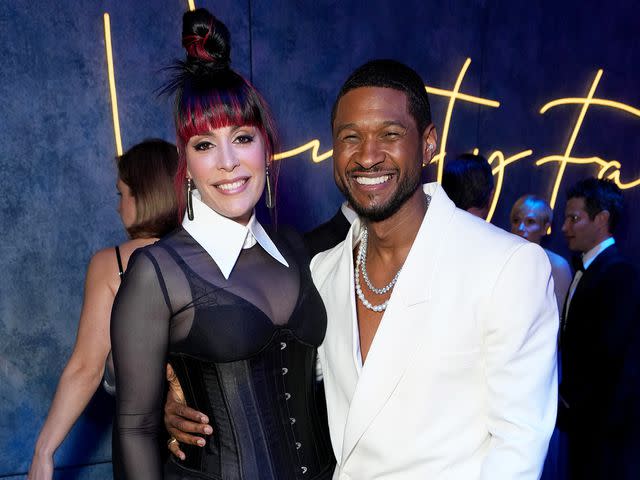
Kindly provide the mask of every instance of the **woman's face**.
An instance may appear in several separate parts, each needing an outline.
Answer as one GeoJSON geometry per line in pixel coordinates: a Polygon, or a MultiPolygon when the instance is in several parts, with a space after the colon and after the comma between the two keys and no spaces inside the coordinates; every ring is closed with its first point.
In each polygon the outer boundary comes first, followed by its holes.
{"type": "Polygon", "coordinates": [[[203,202],[219,214],[243,224],[248,222],[255,206],[262,194],[265,183],[266,150],[264,140],[258,129],[252,126],[229,126],[216,129],[204,134],[191,137],[186,145],[187,175],[192,179],[201,196],[203,202]]]}
{"type": "Polygon", "coordinates": [[[515,208],[511,213],[511,232],[536,244],[540,244],[542,237],[546,235],[549,224],[542,221],[542,212],[533,206],[523,203],[519,208],[515,208]]]}
{"type": "Polygon", "coordinates": [[[118,212],[125,228],[128,228],[135,224],[137,214],[135,197],[133,196],[130,187],[119,178],[116,187],[119,195],[118,212]]]}

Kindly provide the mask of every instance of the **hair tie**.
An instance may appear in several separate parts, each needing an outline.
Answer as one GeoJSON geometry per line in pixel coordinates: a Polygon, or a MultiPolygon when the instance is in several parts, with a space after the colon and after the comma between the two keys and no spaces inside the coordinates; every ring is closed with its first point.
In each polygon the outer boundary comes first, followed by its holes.
{"type": "Polygon", "coordinates": [[[183,45],[187,52],[188,56],[208,61],[216,61],[216,58],[207,51],[205,45],[212,32],[213,26],[213,18],[210,22],[208,30],[204,37],[197,35],[190,35],[183,37],[183,45]]]}

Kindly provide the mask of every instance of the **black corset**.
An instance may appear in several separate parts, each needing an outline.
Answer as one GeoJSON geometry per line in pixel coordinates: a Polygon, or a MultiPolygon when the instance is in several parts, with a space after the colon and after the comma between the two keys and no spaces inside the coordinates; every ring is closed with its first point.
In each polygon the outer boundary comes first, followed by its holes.
{"type": "Polygon", "coordinates": [[[325,417],[322,411],[325,407],[322,396],[317,390],[315,379],[315,348],[304,344],[295,338],[287,328],[276,331],[269,343],[256,355],[249,359],[225,363],[213,363],[182,354],[171,354],[170,360],[183,387],[188,405],[208,415],[214,431],[204,448],[185,445],[181,447],[187,456],[185,462],[175,461],[183,468],[193,472],[202,472],[203,478],[246,479],[331,479],[334,463],[325,417]]]}
{"type": "Polygon", "coordinates": [[[329,439],[323,393],[315,378],[317,350],[326,333],[326,312],[311,279],[308,256],[298,236],[285,230],[271,236],[288,265],[276,260],[258,244],[242,250],[229,277],[224,276],[211,256],[182,228],[155,244],[134,253],[115,301],[112,320],[112,336],[118,395],[114,442],[121,455],[114,468],[118,478],[179,480],[194,479],[256,480],[331,479],[335,463],[329,439]],[[159,445],[164,429],[162,417],[165,366],[167,358],[176,371],[189,405],[208,415],[214,432],[204,448],[181,445],[187,456],[185,463],[171,459],[163,466],[159,445]]]}

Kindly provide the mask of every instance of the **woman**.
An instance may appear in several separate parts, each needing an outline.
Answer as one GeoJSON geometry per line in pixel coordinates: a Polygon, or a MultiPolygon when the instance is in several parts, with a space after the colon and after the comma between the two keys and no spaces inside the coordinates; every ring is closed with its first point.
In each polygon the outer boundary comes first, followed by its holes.
{"type": "Polygon", "coordinates": [[[115,438],[122,460],[115,470],[125,479],[166,478],[279,479],[330,479],[334,466],[326,423],[321,420],[315,382],[316,349],[325,335],[326,321],[323,304],[311,280],[307,256],[300,238],[288,231],[266,232],[255,217],[254,208],[266,188],[267,206],[272,206],[272,156],[275,134],[267,107],[257,91],[242,77],[229,68],[229,33],[225,26],[204,9],[185,13],[182,40],[188,54],[170,88],[176,91],[175,118],[180,160],[176,183],[178,193],[187,190],[187,215],[180,230],[135,253],[113,307],[111,328],[117,390],[115,438]],[[158,440],[163,429],[161,414],[165,384],[164,374],[167,358],[175,370],[189,405],[209,415],[214,433],[204,449],[189,450],[185,461],[170,459],[163,468],[158,440]]]}
{"type": "MultiPolygon", "coordinates": [[[[511,232],[523,238],[539,245],[551,226],[553,211],[547,202],[543,198],[531,194],[520,197],[514,204],[510,212],[511,232]]],[[[544,248],[551,265],[558,310],[560,313],[572,279],[571,269],[567,261],[561,256],[548,249],[544,248]]]]}
{"type": "Polygon", "coordinates": [[[112,305],[121,281],[121,276],[134,250],[151,244],[163,235],[176,228],[178,223],[177,205],[173,184],[173,180],[178,162],[175,146],[161,140],[149,140],[133,147],[117,160],[118,174],[117,188],[120,198],[118,211],[131,240],[120,245],[101,250],[92,257],[86,274],[85,291],[76,343],[72,354],[61,376],[48,416],[37,440],[28,478],[32,480],[52,479],[53,474],[53,455],[85,408],[100,384],[107,356],[110,350],[109,325],[112,305]]]}

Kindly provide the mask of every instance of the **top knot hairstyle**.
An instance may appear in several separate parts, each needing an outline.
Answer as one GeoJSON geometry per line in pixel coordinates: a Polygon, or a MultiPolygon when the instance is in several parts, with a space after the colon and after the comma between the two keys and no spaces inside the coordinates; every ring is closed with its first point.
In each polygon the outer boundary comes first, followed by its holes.
{"type": "MultiPolygon", "coordinates": [[[[276,130],[268,106],[258,91],[243,77],[230,68],[230,34],[228,28],[208,11],[202,8],[185,12],[183,18],[182,44],[186,51],[186,59],[175,63],[170,69],[174,72],[174,76],[160,93],[175,94],[174,115],[179,156],[179,164],[175,179],[180,215],[184,215],[185,199],[186,159],[185,148],[190,138],[222,127],[250,125],[259,130],[263,137],[267,155],[266,161],[270,163],[276,147],[276,130]]],[[[270,168],[269,174],[277,178],[276,168],[270,168]]]]}
{"type": "Polygon", "coordinates": [[[187,57],[195,61],[199,61],[207,63],[212,63],[211,67],[228,68],[230,64],[230,34],[227,28],[223,23],[219,21],[205,9],[198,9],[194,11],[185,13],[184,18],[182,37],[182,45],[187,52],[187,57]]]}

